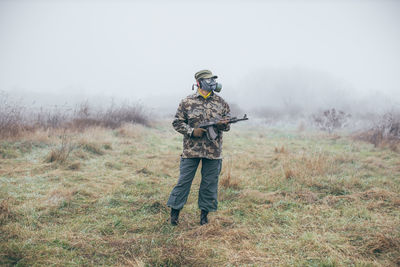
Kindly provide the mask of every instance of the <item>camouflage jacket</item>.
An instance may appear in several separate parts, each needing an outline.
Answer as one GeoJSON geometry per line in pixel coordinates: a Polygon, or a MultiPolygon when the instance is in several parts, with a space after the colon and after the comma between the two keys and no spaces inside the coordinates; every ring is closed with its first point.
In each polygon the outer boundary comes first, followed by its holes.
{"type": "Polygon", "coordinates": [[[230,116],[230,109],[228,104],[219,96],[213,93],[205,100],[197,91],[197,93],[190,95],[181,101],[178,108],[174,119],[172,123],[174,129],[183,135],[183,149],[182,158],[194,158],[198,157],[212,159],[222,159],[222,131],[229,131],[230,127],[229,123],[224,129],[218,131],[218,137],[212,141],[208,140],[205,133],[200,139],[192,136],[194,128],[198,127],[199,124],[210,120],[226,116],[230,116]]]}

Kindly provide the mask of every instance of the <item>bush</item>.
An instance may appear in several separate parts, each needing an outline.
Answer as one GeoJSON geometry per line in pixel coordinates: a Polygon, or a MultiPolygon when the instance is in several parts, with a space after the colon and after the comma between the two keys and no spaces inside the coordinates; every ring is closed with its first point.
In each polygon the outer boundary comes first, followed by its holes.
{"type": "Polygon", "coordinates": [[[0,92],[0,137],[7,137],[18,136],[23,129],[25,125],[24,116],[24,108],[17,102],[11,101],[7,94],[0,92]]]}
{"type": "Polygon", "coordinates": [[[98,113],[101,117],[102,121],[102,126],[105,127],[114,129],[119,127],[126,123],[136,123],[141,124],[147,126],[149,125],[149,121],[144,109],[141,105],[135,105],[123,104],[120,106],[116,106],[112,104],[108,109],[103,112],[98,113]]]}
{"type": "Polygon", "coordinates": [[[90,106],[87,101],[77,106],[77,108],[75,109],[73,118],[70,123],[71,127],[79,130],[83,130],[88,127],[99,126],[113,129],[118,128],[125,123],[135,123],[144,125],[149,127],[149,119],[144,107],[138,104],[133,104],[125,103],[120,105],[116,105],[112,102],[110,106],[104,110],[100,108],[96,109],[90,106]]]}
{"type": "Polygon", "coordinates": [[[127,103],[116,105],[113,101],[110,106],[105,108],[95,108],[89,105],[88,101],[82,102],[73,109],[66,106],[56,106],[44,108],[35,111],[33,108],[28,109],[23,106],[20,101],[12,101],[7,94],[0,92],[0,138],[18,137],[25,132],[31,132],[40,129],[66,129],[82,131],[87,128],[97,126],[114,129],[119,127],[126,123],[135,123],[150,126],[149,117],[146,111],[142,105],[135,103],[127,103]]]}
{"type": "Polygon", "coordinates": [[[356,135],[356,138],[362,140],[372,143],[376,147],[380,146],[383,147],[387,146],[396,152],[398,150],[400,143],[400,114],[398,113],[390,112],[383,115],[380,119],[376,121],[374,126],[370,129],[361,133],[356,135]]]}
{"type": "Polygon", "coordinates": [[[338,110],[337,112],[335,108],[330,109],[332,110],[326,110],[321,113],[316,114],[312,115],[312,118],[313,122],[320,130],[327,131],[330,133],[337,129],[343,128],[348,124],[349,120],[351,117],[351,115],[346,113],[343,111],[338,110]]]}
{"type": "Polygon", "coordinates": [[[65,132],[64,133],[61,137],[61,142],[60,146],[54,149],[52,149],[45,159],[45,162],[50,163],[54,163],[52,162],[59,163],[65,163],[68,159],[71,152],[74,148],[74,147],[65,132]]]}

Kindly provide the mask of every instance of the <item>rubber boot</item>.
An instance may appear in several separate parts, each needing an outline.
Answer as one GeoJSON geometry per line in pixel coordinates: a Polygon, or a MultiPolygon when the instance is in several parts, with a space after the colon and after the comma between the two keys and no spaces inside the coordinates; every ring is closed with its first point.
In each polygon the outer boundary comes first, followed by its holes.
{"type": "Polygon", "coordinates": [[[171,208],[171,225],[175,226],[178,225],[179,214],[180,210],[171,208]]]}
{"type": "Polygon", "coordinates": [[[208,217],[207,219],[208,211],[202,210],[201,209],[200,224],[201,225],[203,225],[208,223],[208,217]]]}

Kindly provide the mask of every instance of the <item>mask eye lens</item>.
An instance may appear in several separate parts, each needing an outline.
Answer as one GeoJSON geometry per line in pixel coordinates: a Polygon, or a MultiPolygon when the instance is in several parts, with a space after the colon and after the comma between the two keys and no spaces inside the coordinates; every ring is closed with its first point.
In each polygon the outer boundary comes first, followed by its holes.
{"type": "Polygon", "coordinates": [[[212,78],[208,78],[203,80],[208,84],[212,82],[214,80],[212,78]]]}

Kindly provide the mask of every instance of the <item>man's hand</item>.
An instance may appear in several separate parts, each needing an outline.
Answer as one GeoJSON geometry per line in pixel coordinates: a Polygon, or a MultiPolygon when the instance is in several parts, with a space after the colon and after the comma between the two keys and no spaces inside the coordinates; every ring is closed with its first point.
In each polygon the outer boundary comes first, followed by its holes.
{"type": "Polygon", "coordinates": [[[225,129],[228,124],[229,120],[230,119],[222,119],[224,120],[220,120],[216,125],[218,129],[218,130],[222,130],[225,129]]]}
{"type": "Polygon", "coordinates": [[[195,137],[202,137],[203,135],[207,130],[202,128],[195,128],[193,131],[192,135],[195,137]]]}

